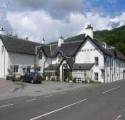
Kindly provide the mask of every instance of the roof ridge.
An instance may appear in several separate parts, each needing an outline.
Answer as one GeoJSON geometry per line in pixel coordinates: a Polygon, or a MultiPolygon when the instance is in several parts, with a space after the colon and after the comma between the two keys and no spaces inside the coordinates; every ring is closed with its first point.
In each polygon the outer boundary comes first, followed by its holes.
{"type": "Polygon", "coordinates": [[[27,42],[38,44],[42,44],[41,43],[32,41],[31,40],[27,40],[23,38],[20,38],[12,36],[6,35],[1,35],[4,37],[13,38],[11,39],[17,40],[21,40],[27,42]]]}
{"type": "Polygon", "coordinates": [[[63,44],[75,43],[79,43],[83,41],[82,40],[80,41],[76,41],[64,42],[63,44]]]}

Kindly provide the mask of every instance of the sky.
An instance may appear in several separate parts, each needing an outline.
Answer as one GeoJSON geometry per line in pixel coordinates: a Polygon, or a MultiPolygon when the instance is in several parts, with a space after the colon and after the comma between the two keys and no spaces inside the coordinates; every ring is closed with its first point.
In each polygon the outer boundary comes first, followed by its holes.
{"type": "Polygon", "coordinates": [[[4,28],[6,33],[12,33],[13,35],[17,34],[19,37],[24,38],[28,37],[31,40],[37,42],[41,42],[43,38],[45,39],[46,43],[58,40],[59,37],[62,36],[65,38],[72,36],[77,35],[83,32],[86,25],[91,24],[94,28],[94,30],[106,30],[104,29],[110,30],[117,27],[124,25],[125,25],[125,0],[0,0],[0,26],[4,28]]]}

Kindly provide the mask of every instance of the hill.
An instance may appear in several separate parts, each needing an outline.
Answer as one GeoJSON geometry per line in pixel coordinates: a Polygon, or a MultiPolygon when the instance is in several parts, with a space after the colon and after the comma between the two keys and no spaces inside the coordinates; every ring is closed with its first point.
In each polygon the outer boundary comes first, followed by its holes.
{"type": "MultiPolygon", "coordinates": [[[[100,42],[101,42],[103,41],[112,46],[115,46],[117,48],[125,55],[125,26],[124,26],[110,30],[95,31],[94,34],[94,38],[98,39],[96,40],[100,42]]],[[[81,36],[79,35],[75,36],[74,36],[66,39],[65,42],[78,41],[82,40],[81,36]]]]}

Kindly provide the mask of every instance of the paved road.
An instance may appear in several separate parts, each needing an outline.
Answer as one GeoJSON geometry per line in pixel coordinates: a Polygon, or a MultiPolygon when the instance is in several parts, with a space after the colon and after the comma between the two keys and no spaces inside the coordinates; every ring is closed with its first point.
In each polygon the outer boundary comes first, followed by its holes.
{"type": "Polygon", "coordinates": [[[109,84],[94,85],[91,87],[75,89],[71,91],[64,91],[59,93],[55,93],[47,95],[40,96],[34,97],[23,97],[10,99],[2,101],[0,101],[0,120],[125,120],[125,80],[123,81],[116,82],[109,84]]]}

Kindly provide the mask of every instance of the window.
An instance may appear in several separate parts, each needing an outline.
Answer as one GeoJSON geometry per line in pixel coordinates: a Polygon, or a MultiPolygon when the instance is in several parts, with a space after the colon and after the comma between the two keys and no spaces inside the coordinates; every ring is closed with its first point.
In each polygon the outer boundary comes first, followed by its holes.
{"type": "Polygon", "coordinates": [[[37,71],[40,71],[41,69],[41,67],[37,67],[37,71]]]}
{"type": "Polygon", "coordinates": [[[29,66],[27,66],[27,73],[30,73],[31,69],[31,67],[29,66]]]}
{"type": "Polygon", "coordinates": [[[23,73],[26,73],[26,68],[23,68],[23,73]]]}
{"type": "Polygon", "coordinates": [[[95,72],[95,80],[98,80],[98,74],[99,73],[95,72]]]}
{"type": "Polygon", "coordinates": [[[14,72],[18,72],[19,65],[18,67],[18,65],[14,65],[14,72]]]}
{"type": "Polygon", "coordinates": [[[98,60],[99,62],[98,57],[95,57],[95,64],[97,67],[98,64],[98,60]]]}

